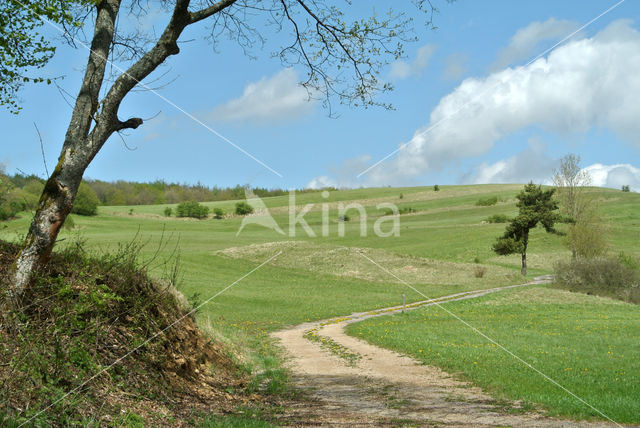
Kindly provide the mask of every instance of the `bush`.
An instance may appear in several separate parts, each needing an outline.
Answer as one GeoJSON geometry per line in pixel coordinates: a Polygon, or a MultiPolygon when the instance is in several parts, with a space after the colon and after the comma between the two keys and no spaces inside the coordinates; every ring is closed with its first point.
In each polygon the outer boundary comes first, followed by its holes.
{"type": "Polygon", "coordinates": [[[509,217],[503,214],[496,214],[489,216],[486,221],[490,223],[506,223],[511,220],[510,219],[509,217]]]}
{"type": "Polygon", "coordinates": [[[621,189],[624,192],[630,192],[630,186],[628,185],[623,185],[621,189]]]}
{"type": "Polygon", "coordinates": [[[416,212],[414,211],[416,210],[411,207],[401,207],[403,208],[399,208],[399,214],[403,214],[410,213],[416,212]]]}
{"type": "Polygon", "coordinates": [[[476,202],[477,207],[478,206],[492,206],[498,203],[498,197],[496,196],[491,196],[493,197],[481,198],[476,202]]]}
{"type": "Polygon", "coordinates": [[[574,255],[586,259],[600,257],[604,256],[607,250],[607,243],[605,239],[605,230],[601,223],[587,223],[577,222],[579,223],[569,225],[567,234],[568,246],[572,251],[574,255]]]}
{"type": "Polygon", "coordinates": [[[350,217],[346,214],[342,215],[341,214],[338,218],[339,221],[346,222],[350,221],[350,217]]]}
{"type": "Polygon", "coordinates": [[[253,213],[254,210],[253,207],[246,202],[237,202],[235,206],[235,213],[238,215],[247,215],[253,213]]]}
{"type": "Polygon", "coordinates": [[[63,228],[69,230],[73,229],[75,226],[75,222],[72,216],[71,215],[67,215],[63,224],[63,228]]]}
{"type": "Polygon", "coordinates": [[[225,211],[221,208],[214,208],[213,211],[215,220],[216,219],[223,219],[225,215],[225,211]]]}
{"type": "Polygon", "coordinates": [[[0,195],[0,220],[7,220],[16,216],[17,213],[31,208],[30,204],[23,196],[33,196],[24,193],[21,189],[14,188],[7,191],[4,195],[0,195]]]}
{"type": "Polygon", "coordinates": [[[439,185],[435,184],[433,187],[433,190],[437,192],[438,191],[440,190],[439,185]]]}
{"type": "Polygon", "coordinates": [[[404,196],[402,192],[401,194],[400,192],[399,199],[403,199],[404,196]]]}
{"type": "Polygon", "coordinates": [[[170,217],[172,214],[172,208],[170,207],[165,207],[164,211],[164,215],[167,217],[170,217]]]}
{"type": "Polygon", "coordinates": [[[187,217],[201,219],[207,217],[209,212],[209,208],[195,201],[189,201],[185,202],[181,202],[176,208],[176,217],[187,217]]]}
{"type": "Polygon", "coordinates": [[[71,212],[75,214],[89,216],[97,215],[97,208],[99,204],[99,200],[97,195],[91,187],[83,181],[80,185],[71,212]]]}
{"type": "Polygon", "coordinates": [[[578,258],[568,261],[562,261],[555,263],[556,286],[572,291],[609,297],[633,303],[640,304],[640,280],[639,261],[632,257],[622,254],[616,258],[608,257],[601,257],[588,259],[578,258]]]}
{"type": "Polygon", "coordinates": [[[38,195],[33,194],[22,189],[14,184],[10,178],[4,174],[0,166],[0,221],[7,220],[16,216],[17,213],[33,209],[37,207],[38,199],[38,195]]]}
{"type": "Polygon", "coordinates": [[[482,278],[486,272],[486,268],[481,266],[476,266],[474,270],[474,276],[477,278],[482,278]]]}

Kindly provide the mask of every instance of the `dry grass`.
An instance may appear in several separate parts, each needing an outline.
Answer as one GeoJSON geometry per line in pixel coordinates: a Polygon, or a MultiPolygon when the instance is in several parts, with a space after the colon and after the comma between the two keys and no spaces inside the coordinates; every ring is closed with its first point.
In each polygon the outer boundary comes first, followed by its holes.
{"type": "Polygon", "coordinates": [[[500,299],[493,299],[482,301],[477,304],[482,305],[528,304],[551,304],[574,305],[592,304],[615,305],[621,305],[625,303],[610,298],[594,296],[548,287],[536,287],[534,288],[525,288],[515,293],[506,294],[502,295],[500,299]]]}
{"type": "Polygon", "coordinates": [[[506,268],[465,263],[456,263],[397,254],[379,249],[348,247],[338,247],[295,241],[283,241],[228,248],[216,253],[230,257],[259,261],[274,255],[279,251],[284,252],[271,263],[282,267],[360,279],[366,281],[388,283],[400,283],[404,281],[412,284],[497,286],[504,284],[513,284],[523,280],[521,276],[506,268]],[[391,273],[386,273],[368,260],[363,255],[373,260],[391,273]],[[483,269],[483,274],[479,277],[476,269],[483,269]]]}

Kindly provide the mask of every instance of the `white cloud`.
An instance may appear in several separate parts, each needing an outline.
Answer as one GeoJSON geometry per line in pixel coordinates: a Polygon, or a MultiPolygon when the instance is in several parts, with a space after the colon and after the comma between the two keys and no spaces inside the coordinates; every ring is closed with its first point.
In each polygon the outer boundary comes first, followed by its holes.
{"type": "Polygon", "coordinates": [[[640,35],[626,19],[613,23],[591,38],[571,41],[526,67],[508,68],[485,77],[465,79],[453,92],[443,98],[431,113],[429,125],[417,130],[405,149],[400,151],[395,159],[388,161],[373,169],[366,176],[367,184],[393,184],[410,181],[416,177],[438,170],[456,160],[483,155],[490,151],[497,140],[528,127],[537,126],[546,131],[562,135],[581,134],[593,128],[607,128],[636,147],[640,147],[640,105],[637,101],[640,96],[640,74],[634,71],[640,69],[640,35]]]}
{"type": "Polygon", "coordinates": [[[629,185],[631,190],[635,192],[640,192],[640,169],[628,164],[604,165],[597,163],[583,169],[591,175],[593,186],[606,187],[620,189],[624,185],[629,185]]]}
{"type": "Polygon", "coordinates": [[[306,187],[307,188],[317,189],[325,187],[348,188],[355,188],[363,185],[359,182],[356,177],[358,173],[364,169],[370,161],[370,156],[366,155],[362,155],[349,159],[348,159],[338,166],[330,168],[330,176],[325,175],[316,177],[309,182],[306,187]]]}
{"type": "Polygon", "coordinates": [[[526,27],[519,29],[510,40],[508,46],[500,51],[498,58],[492,66],[493,70],[500,69],[519,61],[528,59],[536,54],[535,49],[540,49],[541,42],[553,42],[558,41],[569,35],[580,26],[577,22],[566,20],[559,20],[551,18],[543,22],[535,21],[531,23],[526,27]]]}
{"type": "Polygon", "coordinates": [[[550,157],[546,152],[546,147],[536,138],[529,139],[529,147],[525,150],[507,159],[498,161],[492,164],[483,163],[477,167],[476,171],[461,180],[466,183],[482,184],[487,183],[525,183],[531,181],[538,183],[544,183],[548,184],[554,168],[557,167],[559,162],[550,157]]]}
{"type": "Polygon", "coordinates": [[[445,60],[445,66],[443,71],[443,75],[446,79],[455,80],[459,79],[465,72],[467,68],[466,65],[468,58],[466,55],[459,53],[455,53],[448,56],[445,60]]]}
{"type": "Polygon", "coordinates": [[[215,108],[210,115],[213,120],[226,121],[255,121],[259,122],[278,121],[299,117],[313,110],[315,104],[309,100],[306,89],[299,85],[297,73],[292,68],[287,68],[270,77],[264,77],[259,81],[248,84],[245,88],[241,96],[215,108]]]}
{"type": "Polygon", "coordinates": [[[304,187],[310,189],[320,189],[328,187],[336,187],[336,182],[328,176],[324,175],[325,176],[320,176],[313,179],[304,187]]]}
{"type": "Polygon", "coordinates": [[[391,64],[390,78],[399,80],[408,78],[412,75],[417,74],[427,66],[431,57],[435,51],[435,45],[425,45],[418,49],[416,57],[411,64],[405,61],[399,60],[391,64]]]}

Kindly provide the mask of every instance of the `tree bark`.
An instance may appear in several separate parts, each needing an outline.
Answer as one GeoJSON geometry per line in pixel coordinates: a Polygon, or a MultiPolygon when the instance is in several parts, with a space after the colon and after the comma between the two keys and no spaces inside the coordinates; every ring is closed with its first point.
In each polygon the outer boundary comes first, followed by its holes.
{"type": "Polygon", "coordinates": [[[522,261],[521,274],[526,277],[527,272],[526,251],[527,251],[528,241],[528,231],[524,233],[523,242],[522,261]]]}
{"type": "Polygon", "coordinates": [[[66,134],[62,150],[56,168],[46,183],[24,244],[12,267],[12,282],[9,287],[8,296],[14,308],[19,308],[25,291],[35,272],[48,261],[60,229],[71,209],[84,171],[97,152],[95,145],[88,138],[89,130],[98,107],[98,99],[103,80],[110,47],[113,40],[114,24],[120,5],[120,0],[104,0],[97,5],[96,22],[87,67],[66,134]]]}

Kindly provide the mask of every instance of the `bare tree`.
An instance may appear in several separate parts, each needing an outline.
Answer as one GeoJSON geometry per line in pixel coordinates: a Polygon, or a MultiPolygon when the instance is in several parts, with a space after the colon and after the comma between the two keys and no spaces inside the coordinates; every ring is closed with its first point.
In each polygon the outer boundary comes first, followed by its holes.
{"type": "Polygon", "coordinates": [[[603,237],[604,231],[599,221],[597,201],[587,193],[589,187],[592,182],[590,174],[580,167],[581,156],[569,153],[562,158],[558,169],[554,170],[553,181],[557,189],[556,194],[559,200],[561,212],[569,224],[567,236],[568,245],[572,252],[573,259],[579,256],[589,257],[599,255],[604,251],[605,245],[603,237]]]}
{"type": "MultiPolygon", "coordinates": [[[[59,231],[71,209],[85,170],[111,135],[126,129],[137,129],[144,121],[136,116],[122,121],[117,114],[123,98],[171,56],[180,53],[178,41],[185,28],[206,20],[211,24],[210,36],[214,42],[221,36],[233,37],[244,49],[261,40],[264,32],[272,29],[290,32],[291,39],[278,54],[283,64],[305,67],[308,75],[302,86],[308,89],[310,96],[323,98],[328,106],[332,98],[353,106],[384,105],[376,101],[375,94],[392,89],[390,85],[380,82],[377,77],[386,63],[403,55],[403,41],[411,40],[412,19],[391,10],[381,18],[375,15],[351,20],[343,12],[351,3],[347,0],[342,8],[332,2],[321,0],[183,0],[151,2],[132,0],[125,5],[119,0],[77,1],[87,16],[95,18],[87,65],[56,168],[48,179],[22,249],[13,266],[13,280],[8,294],[16,308],[29,296],[26,291],[34,272],[48,261],[59,231]],[[170,14],[170,19],[160,36],[149,43],[138,43],[145,38],[123,34],[118,29],[118,16],[122,13],[138,13],[152,7],[165,7],[170,14]],[[109,59],[118,53],[121,61],[128,60],[126,71],[116,74],[112,82],[107,75],[109,59]],[[257,15],[263,16],[273,26],[253,27],[257,15]]],[[[434,11],[429,0],[414,0],[412,4],[425,13],[428,24],[434,11]]]]}

